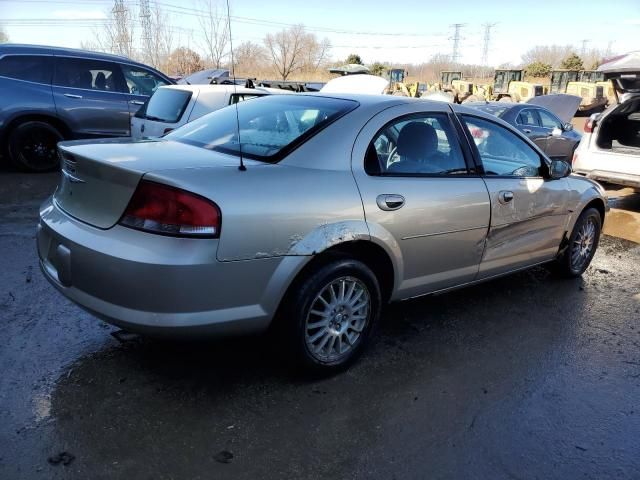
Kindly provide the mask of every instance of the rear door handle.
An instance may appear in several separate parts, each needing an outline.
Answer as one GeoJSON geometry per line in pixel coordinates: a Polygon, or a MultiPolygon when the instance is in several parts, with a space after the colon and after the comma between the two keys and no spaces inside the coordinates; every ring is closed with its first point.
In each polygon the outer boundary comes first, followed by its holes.
{"type": "Polygon", "coordinates": [[[66,96],[64,97],[75,99],[81,99],[84,98],[80,95],[73,94],[67,93],[66,93],[62,95],[66,96]]]}
{"type": "Polygon", "coordinates": [[[388,211],[392,211],[400,209],[405,203],[405,199],[403,196],[396,194],[382,194],[377,197],[376,202],[378,206],[381,210],[388,211]]]}
{"type": "Polygon", "coordinates": [[[523,129],[523,132],[527,134],[529,134],[533,132],[529,129],[523,129]]]}
{"type": "Polygon", "coordinates": [[[130,100],[129,102],[130,104],[139,105],[144,105],[144,101],[136,100],[130,100]]]}
{"type": "Polygon", "coordinates": [[[513,200],[514,196],[513,192],[509,191],[500,191],[499,194],[499,201],[501,204],[505,204],[509,203],[513,200]]]}

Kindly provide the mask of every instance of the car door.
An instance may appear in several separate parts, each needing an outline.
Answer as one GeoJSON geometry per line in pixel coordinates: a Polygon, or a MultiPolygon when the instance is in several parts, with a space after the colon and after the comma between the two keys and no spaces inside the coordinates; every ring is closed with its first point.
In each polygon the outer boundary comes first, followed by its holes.
{"type": "Polygon", "coordinates": [[[169,85],[169,82],[151,71],[141,67],[127,64],[120,64],[127,94],[128,106],[131,118],[137,113],[147,100],[160,86],[169,85]]]}
{"type": "Polygon", "coordinates": [[[536,109],[539,115],[542,128],[546,131],[547,139],[544,151],[547,156],[552,159],[570,160],[573,153],[573,150],[576,145],[576,141],[563,131],[563,122],[550,112],[540,109],[536,109]]]}
{"type": "Polygon", "coordinates": [[[569,213],[567,205],[568,182],[566,178],[551,180],[545,174],[548,161],[530,144],[509,128],[484,118],[464,113],[461,117],[469,132],[469,138],[473,139],[472,147],[481,163],[484,171],[483,177],[491,198],[491,217],[490,228],[479,272],[478,278],[485,278],[552,259],[557,253],[565,231],[569,213]]]}
{"type": "Polygon", "coordinates": [[[76,138],[127,136],[129,132],[129,112],[126,96],[123,92],[123,82],[120,70],[117,64],[105,61],[72,57],[55,56],[55,69],[52,90],[57,114],[70,128],[76,138]]]}
{"type": "Polygon", "coordinates": [[[544,129],[542,127],[539,116],[536,109],[530,108],[527,108],[520,110],[516,117],[516,128],[519,130],[529,138],[544,151],[546,147],[548,132],[544,129]]]}
{"type": "Polygon", "coordinates": [[[447,103],[424,105],[413,103],[390,108],[380,113],[368,122],[358,135],[352,154],[352,168],[361,194],[367,223],[372,234],[393,245],[401,268],[401,281],[394,298],[406,298],[473,281],[477,273],[490,220],[490,206],[488,192],[482,179],[475,173],[468,147],[460,143],[461,130],[447,103]]]}

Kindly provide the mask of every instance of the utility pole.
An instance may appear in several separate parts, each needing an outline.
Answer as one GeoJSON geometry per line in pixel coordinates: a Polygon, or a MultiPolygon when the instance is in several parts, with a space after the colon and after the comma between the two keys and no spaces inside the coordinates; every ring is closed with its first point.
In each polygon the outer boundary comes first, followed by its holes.
{"type": "Polygon", "coordinates": [[[139,13],[142,32],[141,38],[144,51],[144,55],[145,61],[152,65],[154,67],[158,67],[153,60],[155,57],[153,50],[152,39],[152,33],[151,14],[149,4],[149,0],[140,0],[139,4],[140,14],[139,13]]]}
{"type": "Polygon", "coordinates": [[[591,41],[587,39],[583,39],[581,42],[582,44],[581,51],[581,55],[580,55],[583,60],[586,54],[587,48],[587,44],[591,41]]]}
{"type": "Polygon", "coordinates": [[[459,60],[460,55],[459,51],[460,41],[462,39],[460,35],[461,30],[466,24],[457,23],[450,26],[455,30],[453,36],[449,39],[453,41],[452,48],[451,61],[453,64],[457,64],[459,60]]]}
{"type": "Polygon", "coordinates": [[[491,29],[498,24],[496,23],[483,23],[484,30],[483,41],[483,47],[482,51],[481,64],[483,68],[482,74],[482,78],[485,79],[485,71],[488,66],[488,57],[490,44],[491,34],[491,29]]]}

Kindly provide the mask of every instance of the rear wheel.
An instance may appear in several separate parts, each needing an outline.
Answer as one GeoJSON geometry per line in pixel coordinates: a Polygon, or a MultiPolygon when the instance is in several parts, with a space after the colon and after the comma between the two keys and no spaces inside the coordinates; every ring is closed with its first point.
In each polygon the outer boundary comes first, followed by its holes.
{"type": "Polygon", "coordinates": [[[580,276],[589,266],[597,249],[599,242],[602,224],[600,214],[596,208],[589,208],[582,212],[576,223],[569,239],[568,246],[559,258],[555,261],[554,270],[562,276],[571,278],[580,276]]]}
{"type": "Polygon", "coordinates": [[[362,353],[370,339],[378,320],[381,306],[381,294],[377,278],[371,270],[360,261],[349,259],[337,259],[311,272],[295,288],[287,302],[284,312],[284,340],[304,368],[319,372],[330,372],[344,369],[362,353]]]}
{"type": "Polygon", "coordinates": [[[57,168],[59,164],[57,153],[57,143],[63,140],[63,137],[59,131],[48,123],[40,121],[28,121],[17,126],[10,132],[8,140],[8,148],[9,158],[14,165],[21,170],[33,172],[44,172],[53,170],[57,168]]]}

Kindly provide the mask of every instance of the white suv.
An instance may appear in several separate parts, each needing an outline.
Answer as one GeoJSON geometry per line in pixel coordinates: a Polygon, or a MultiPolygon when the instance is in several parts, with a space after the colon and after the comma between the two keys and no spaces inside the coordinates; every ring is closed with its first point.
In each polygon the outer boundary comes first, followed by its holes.
{"type": "Polygon", "coordinates": [[[613,83],[618,101],[603,113],[592,115],[585,124],[585,133],[573,157],[573,170],[592,179],[630,187],[640,190],[640,52],[634,52],[613,60],[601,66],[598,70],[605,73],[605,77],[613,83]]]}
{"type": "Polygon", "coordinates": [[[284,90],[258,87],[245,87],[234,85],[173,85],[171,86],[158,88],[149,99],[131,119],[131,135],[132,139],[152,138],[159,137],[187,123],[226,106],[257,97],[273,94],[290,93],[284,90]]]}

